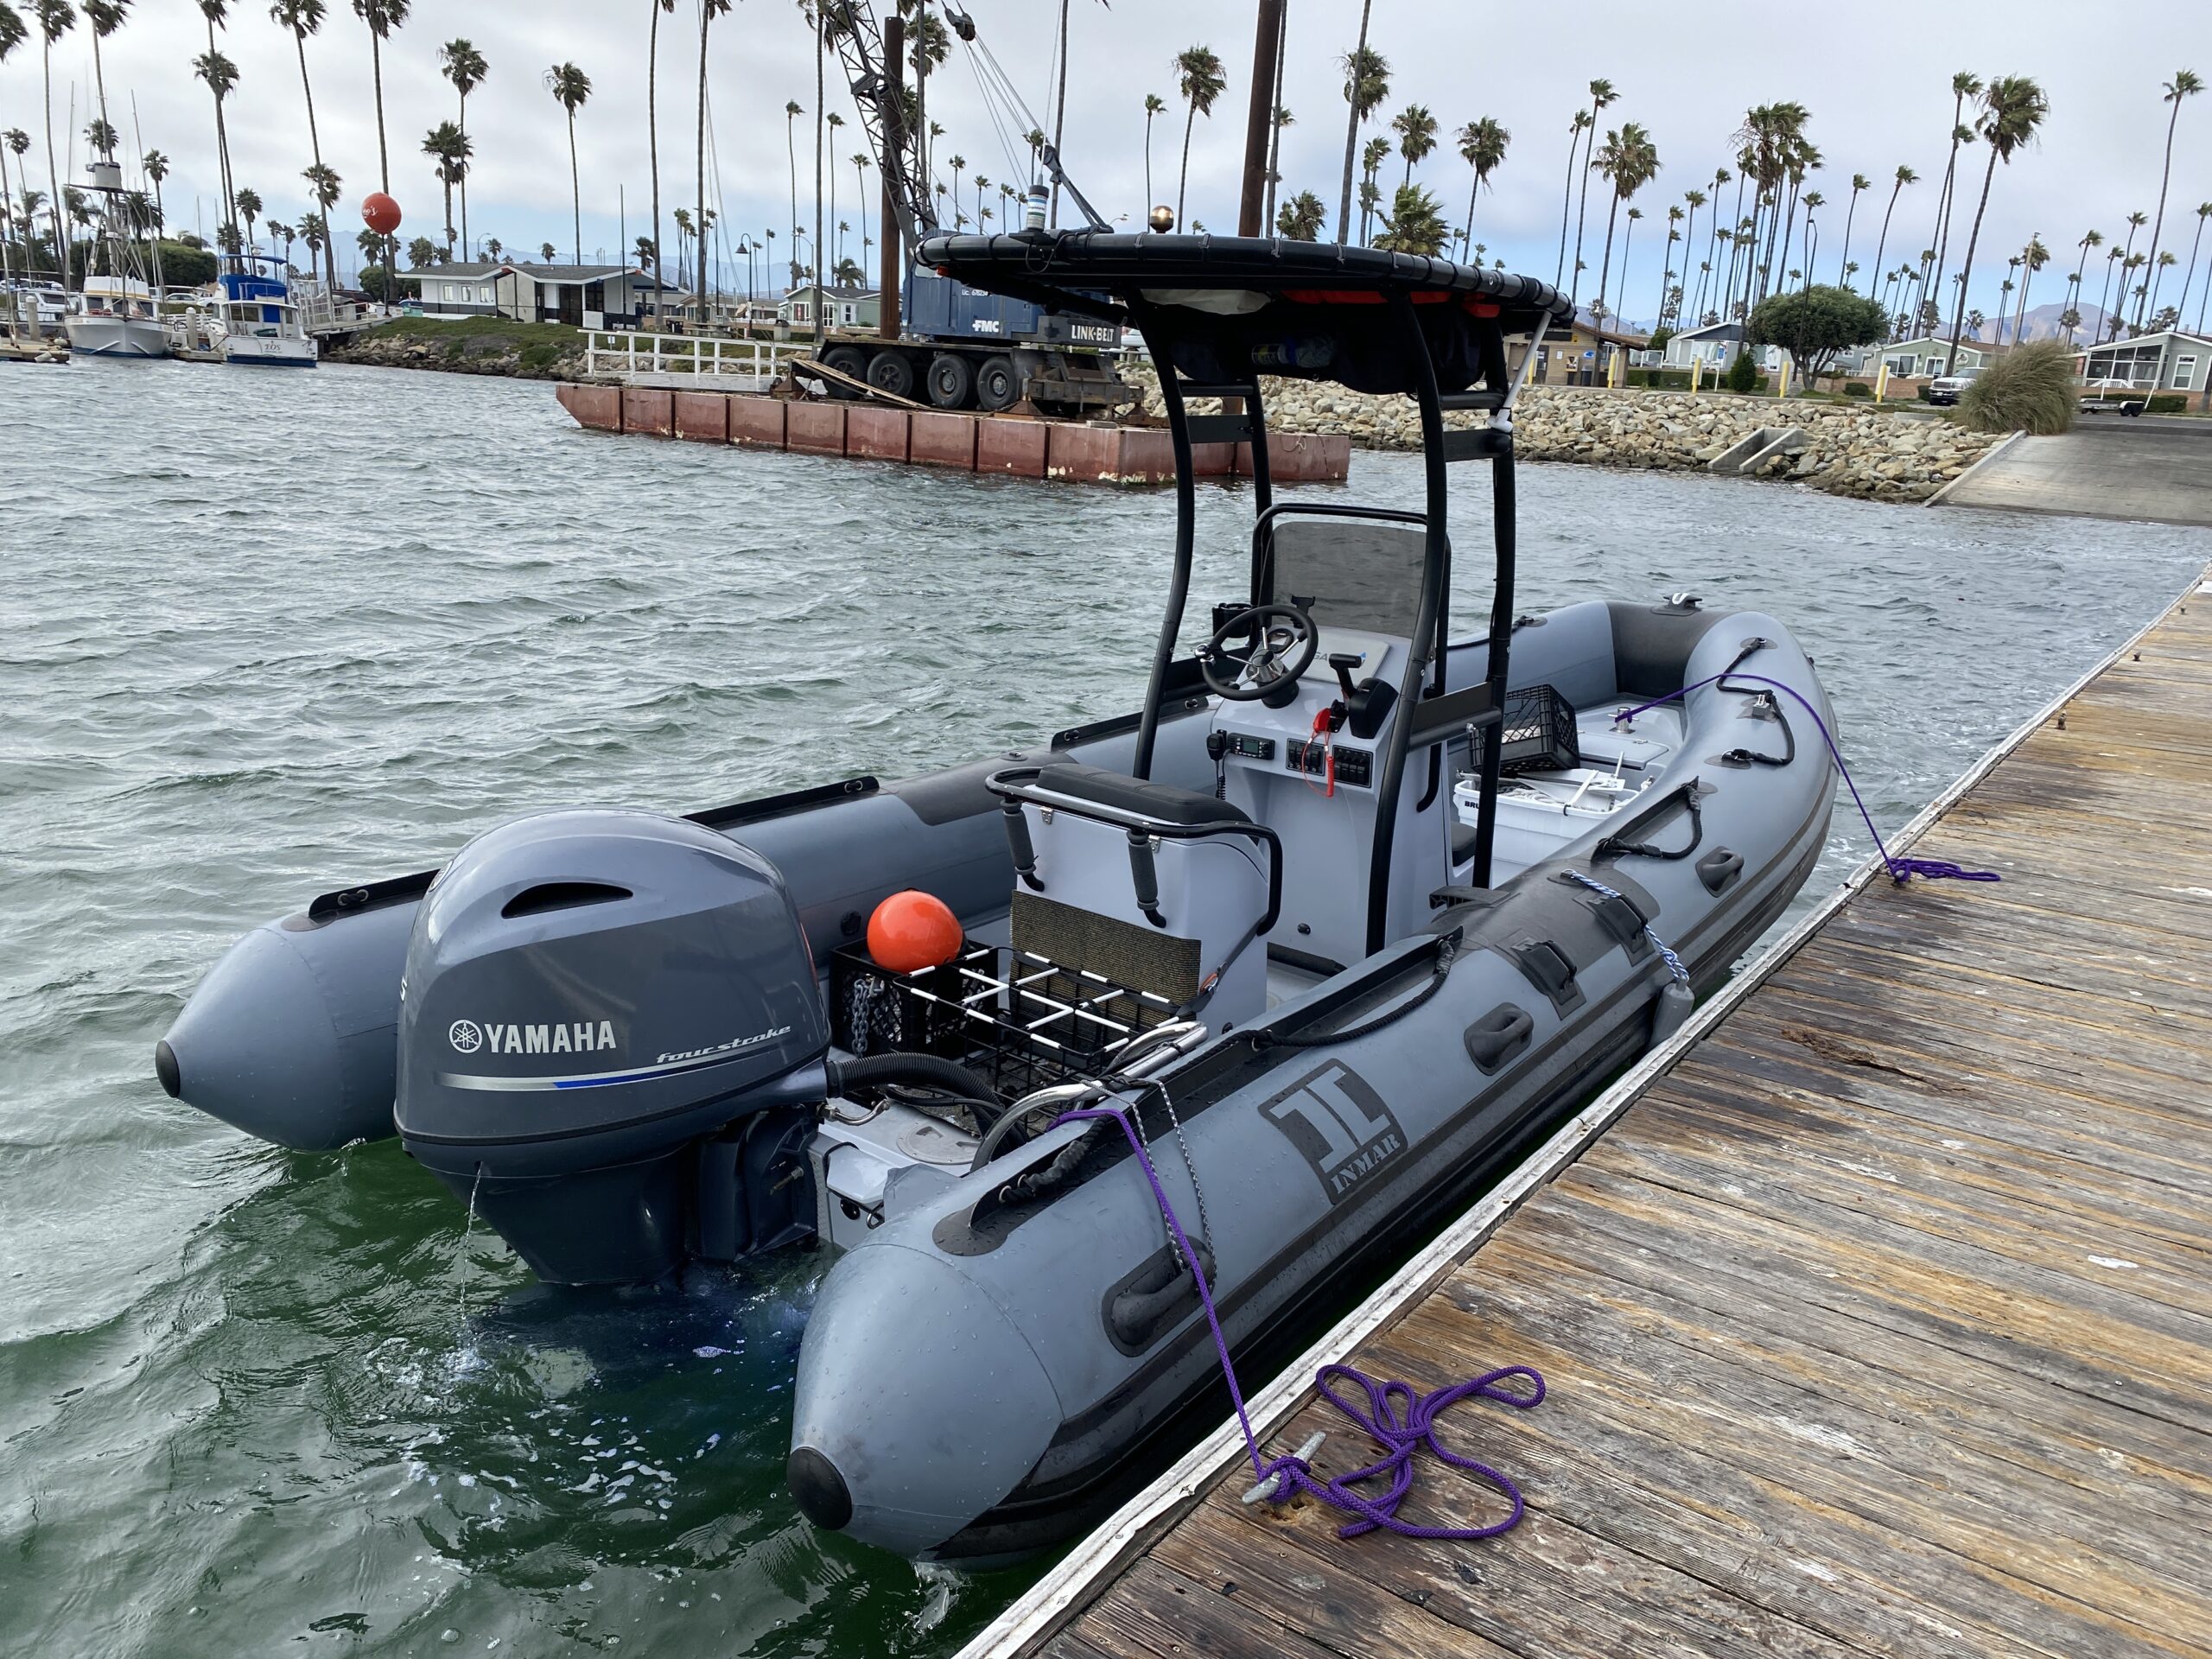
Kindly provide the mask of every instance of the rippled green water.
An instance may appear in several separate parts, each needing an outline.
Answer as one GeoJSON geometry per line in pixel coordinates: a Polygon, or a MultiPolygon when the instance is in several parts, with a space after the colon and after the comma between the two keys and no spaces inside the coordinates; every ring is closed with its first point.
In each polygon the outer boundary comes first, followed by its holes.
{"type": "MultiPolygon", "coordinates": [[[[1135,705],[1161,588],[1169,498],[586,435],[537,385],[327,367],[306,375],[89,363],[6,372],[0,401],[0,1652],[72,1656],[308,1652],[947,1653],[1028,1578],[922,1571],[812,1531],[781,1492],[790,1370],[818,1263],[810,1257],[674,1293],[547,1294],[391,1143],[300,1158],[252,1143],[161,1096],[149,1052],[200,973],[242,929],[340,882],[423,868],[497,817],[556,803],[626,802],[681,810],[862,770],[890,775],[966,759],[1135,705]]],[[[1523,470],[1523,606],[1681,588],[1777,613],[1818,657],[1872,804],[1894,823],[2183,586],[2205,556],[2202,535],[2158,528],[1860,505],[1772,486],[1533,467],[1523,470]]],[[[1209,493],[1199,601],[1234,591],[1243,501],[1209,493]]],[[[1355,494],[1408,502],[1417,482],[1406,457],[1358,457],[1355,494]]],[[[1469,579],[1485,536],[1480,496],[1468,490],[1459,540],[1469,579]]],[[[1864,833],[1840,821],[1821,887],[1865,850],[1864,833]]],[[[1481,584],[1467,579],[1456,613],[1478,614],[1481,584]]]]}

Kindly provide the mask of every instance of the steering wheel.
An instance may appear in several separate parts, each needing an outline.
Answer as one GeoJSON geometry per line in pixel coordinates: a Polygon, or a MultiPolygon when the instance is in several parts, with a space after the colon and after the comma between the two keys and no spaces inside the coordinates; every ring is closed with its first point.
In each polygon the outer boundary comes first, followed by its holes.
{"type": "Polygon", "coordinates": [[[1261,701],[1296,681],[1311,664],[1318,649],[1319,633],[1310,616],[1295,604],[1280,602],[1247,607],[1230,619],[1197,653],[1201,672],[1210,688],[1226,701],[1261,701]],[[1257,633],[1258,643],[1250,657],[1239,664],[1223,650],[1230,637],[1250,629],[1257,633]],[[1216,676],[1216,666],[1225,661],[1239,667],[1237,677],[1227,683],[1216,676]]]}

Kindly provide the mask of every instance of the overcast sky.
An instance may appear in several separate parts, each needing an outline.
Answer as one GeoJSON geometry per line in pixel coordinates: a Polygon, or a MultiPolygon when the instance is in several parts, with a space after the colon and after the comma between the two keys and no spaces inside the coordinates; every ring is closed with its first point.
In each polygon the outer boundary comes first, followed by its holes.
{"type": "MultiPolygon", "coordinates": [[[[2058,257],[2030,297],[2058,301],[2084,230],[2124,237],[2126,213],[2155,210],[2167,114],[2160,87],[2182,66],[2212,76],[2212,8],[2203,0],[2120,0],[2093,13],[2059,0],[1872,0],[1808,8],[1700,0],[1664,6],[1603,0],[1572,6],[1478,6],[1463,0],[1374,0],[1371,41],[1392,66],[1386,114],[1418,101],[1435,113],[1446,140],[1419,169],[1456,228],[1466,217],[1469,175],[1449,136],[1476,116],[1494,115],[1513,133],[1510,154],[1475,213],[1476,238],[1512,267],[1550,278],[1556,266],[1569,121],[1592,75],[1610,77],[1621,94],[1604,124],[1633,118],[1652,131],[1663,168],[1642,195],[1624,315],[1648,319],[1656,308],[1665,208],[1731,162],[1727,138],[1748,104],[1795,99],[1812,110],[1810,136],[1825,155],[1819,270],[1833,281],[1853,172],[1872,179],[1853,226],[1853,257],[1869,270],[1891,178],[1901,162],[1922,176],[1900,199],[1884,264],[1927,245],[1952,116],[1948,79],[1955,70],[2032,75],[2051,100],[2041,144],[1999,172],[1983,232],[1974,302],[1993,313],[2005,258],[2037,232],[2058,257]]],[[[470,231],[518,251],[572,244],[565,121],[543,82],[549,65],[573,60],[595,87],[577,123],[586,257],[634,241],[649,221],[645,38],[648,0],[417,0],[383,61],[393,189],[412,233],[437,234],[440,194],[420,142],[455,102],[436,65],[439,43],[466,35],[490,61],[490,78],[471,100],[470,231]]],[[[1173,106],[1152,131],[1153,198],[1173,201],[1183,130],[1171,60],[1185,45],[1209,44],[1227,65],[1229,88],[1192,143],[1187,219],[1232,231],[1254,26],[1250,0],[1073,0],[1065,152],[1070,173],[1108,217],[1140,224],[1146,202],[1143,97],[1155,92],[1173,106]]],[[[812,40],[791,0],[742,0],[713,27],[710,105],[724,224],[759,234],[790,217],[784,104],[815,105],[812,40]]],[[[213,103],[189,68],[207,35],[193,0],[139,0],[105,51],[111,114],[132,149],[159,147],[175,168],[165,193],[172,226],[213,232],[213,103]]],[[[263,0],[234,0],[221,48],[241,68],[227,116],[235,175],[286,219],[301,212],[308,149],[297,58],[263,0]]],[[[1336,213],[1346,116],[1338,63],[1357,34],[1360,0],[1289,0],[1284,189],[1313,188],[1336,213]]],[[[345,241],[378,172],[368,35],[346,0],[329,0],[329,19],[307,47],[325,156],[346,179],[345,241]]],[[[660,118],[664,211],[695,198],[698,0],[681,0],[661,34],[660,118]]],[[[1053,0],[969,0],[982,36],[1047,127],[1053,0]]],[[[931,83],[931,115],[950,130],[938,149],[996,181],[1017,176],[988,119],[967,54],[960,46],[931,83]]],[[[2212,199],[2212,94],[2183,107],[2164,242],[2186,262],[2199,204],[2212,199]]],[[[47,188],[36,35],[0,69],[0,123],[33,134],[31,183],[47,188]]],[[[53,119],[58,149],[68,146],[73,90],[79,173],[92,73],[89,40],[81,23],[54,52],[53,119]]],[[[834,62],[829,105],[854,122],[837,135],[838,216],[857,224],[850,158],[863,144],[834,62]]],[[[1593,183],[1585,257],[1594,276],[1603,240],[1602,181],[1593,183]]],[[[811,121],[800,123],[801,220],[811,224],[811,121]]],[[[1978,193],[1984,151],[1974,150],[1968,190],[1978,193]]]]}

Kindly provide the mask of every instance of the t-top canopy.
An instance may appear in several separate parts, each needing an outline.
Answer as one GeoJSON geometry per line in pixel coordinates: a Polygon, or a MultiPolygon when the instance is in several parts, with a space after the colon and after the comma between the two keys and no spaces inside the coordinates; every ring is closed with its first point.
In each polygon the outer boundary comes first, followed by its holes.
{"type": "Polygon", "coordinates": [[[919,246],[919,262],[974,287],[1141,327],[1185,377],[1201,384],[1231,383],[1256,373],[1333,380],[1360,391],[1409,393],[1415,389],[1415,367],[1391,302],[1401,295],[1413,304],[1441,391],[1462,391],[1479,382],[1503,389],[1503,337],[1570,322],[1572,302],[1541,281],[1436,257],[1288,239],[1033,232],[995,236],[932,234],[919,246]]]}

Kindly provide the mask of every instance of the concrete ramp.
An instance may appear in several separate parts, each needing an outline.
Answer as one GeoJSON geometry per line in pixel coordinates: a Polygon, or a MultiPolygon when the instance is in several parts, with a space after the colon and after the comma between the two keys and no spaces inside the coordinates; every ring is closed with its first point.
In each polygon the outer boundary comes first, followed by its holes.
{"type": "Polygon", "coordinates": [[[2018,438],[1992,453],[1929,501],[1929,505],[2012,510],[2212,526],[2212,421],[2090,416],[2076,431],[2057,436],[2018,438]]]}

